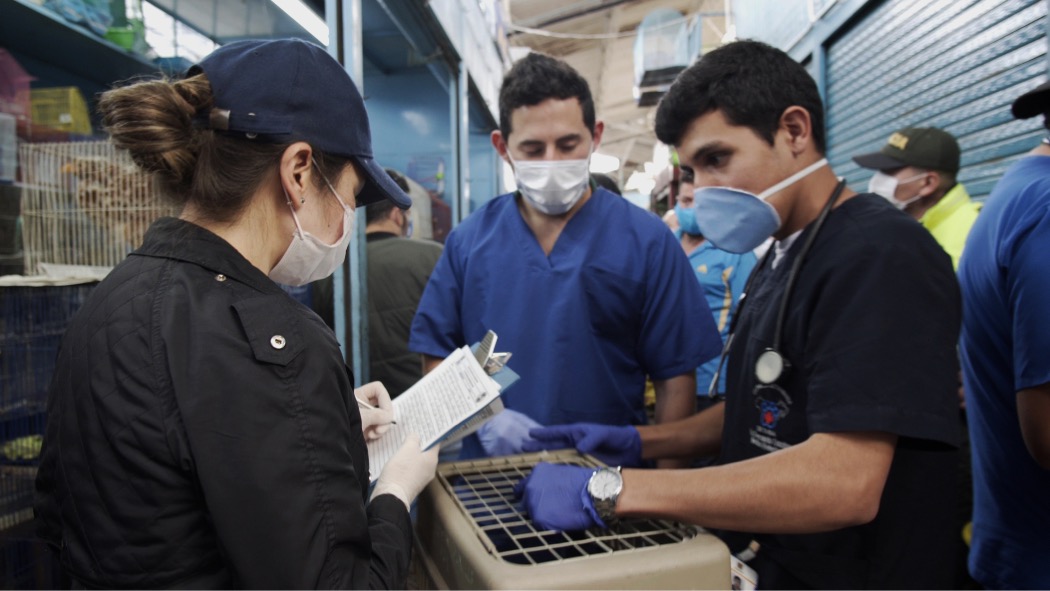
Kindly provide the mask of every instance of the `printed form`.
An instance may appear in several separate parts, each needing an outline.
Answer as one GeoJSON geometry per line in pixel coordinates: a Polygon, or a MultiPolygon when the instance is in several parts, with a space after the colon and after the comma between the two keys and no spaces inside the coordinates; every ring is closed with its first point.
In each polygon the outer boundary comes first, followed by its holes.
{"type": "Polygon", "coordinates": [[[501,388],[482,368],[475,359],[469,348],[465,346],[453,352],[434,369],[393,401],[395,424],[379,439],[368,443],[370,480],[375,480],[391,457],[395,454],[410,433],[418,434],[424,449],[428,449],[454,432],[458,435],[457,429],[483,411],[499,398],[501,388]]]}

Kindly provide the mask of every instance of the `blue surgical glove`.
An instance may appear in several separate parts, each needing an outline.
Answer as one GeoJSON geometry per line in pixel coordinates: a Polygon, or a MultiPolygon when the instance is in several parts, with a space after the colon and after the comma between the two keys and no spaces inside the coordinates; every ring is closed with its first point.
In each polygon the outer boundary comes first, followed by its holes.
{"type": "Polygon", "coordinates": [[[605,524],[600,518],[586,489],[588,481],[594,472],[594,468],[566,465],[558,465],[542,462],[535,466],[529,476],[518,482],[515,487],[515,494],[521,499],[527,512],[538,527],[547,530],[581,530],[596,526],[606,528],[605,524]]]}
{"type": "Polygon", "coordinates": [[[636,467],[642,465],[641,439],[638,430],[632,426],[614,426],[586,423],[573,424],[533,429],[528,433],[532,439],[521,444],[522,451],[533,452],[542,450],[574,448],[580,452],[591,455],[610,466],[621,466],[636,467]]]}
{"type": "Polygon", "coordinates": [[[478,437],[485,452],[490,457],[512,455],[522,453],[522,443],[529,439],[530,429],[539,428],[543,426],[526,415],[509,409],[505,409],[483,425],[478,431],[478,437]]]}

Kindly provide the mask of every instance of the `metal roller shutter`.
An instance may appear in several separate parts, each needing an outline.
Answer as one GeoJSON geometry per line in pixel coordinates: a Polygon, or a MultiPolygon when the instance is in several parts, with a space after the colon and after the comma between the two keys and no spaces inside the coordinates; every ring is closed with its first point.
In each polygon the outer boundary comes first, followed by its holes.
{"type": "Polygon", "coordinates": [[[852,155],[879,149],[895,129],[907,126],[938,126],[956,135],[962,148],[960,179],[974,197],[985,197],[1010,162],[1034,146],[1045,132],[1039,120],[1015,121],[1010,114],[1009,105],[1017,95],[1044,80],[1047,71],[1046,0],[938,0],[920,3],[913,0],[888,0],[877,4],[828,42],[826,57],[828,156],[837,173],[846,177],[852,189],[863,190],[871,173],[854,165],[852,155]]]}

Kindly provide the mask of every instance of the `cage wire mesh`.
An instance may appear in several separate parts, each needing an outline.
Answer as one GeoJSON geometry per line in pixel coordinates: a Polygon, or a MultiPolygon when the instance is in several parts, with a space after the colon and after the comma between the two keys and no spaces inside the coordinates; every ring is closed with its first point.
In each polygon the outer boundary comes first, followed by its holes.
{"type": "Polygon", "coordinates": [[[31,519],[35,477],[46,419],[47,392],[55,366],[55,361],[60,341],[71,319],[87,298],[95,284],[36,287],[0,287],[0,533],[31,519]]]}
{"type": "MultiPolygon", "coordinates": [[[[529,519],[514,492],[515,485],[530,474],[534,464],[509,462],[501,465],[475,465],[457,472],[439,474],[442,484],[473,523],[482,542],[493,556],[514,564],[539,564],[601,554],[682,542],[695,536],[698,530],[694,527],[664,520],[646,519],[623,520],[609,529],[597,528],[571,532],[559,532],[540,529],[529,519]]],[[[551,460],[557,463],[593,467],[601,464],[585,456],[566,454],[551,460]]]]}
{"type": "Polygon", "coordinates": [[[27,274],[44,274],[49,266],[60,268],[67,266],[112,267],[141,244],[147,228],[158,217],[175,214],[175,208],[161,201],[152,177],[138,168],[125,151],[117,150],[109,140],[59,143],[23,143],[19,149],[24,181],[22,206],[25,266],[27,274]]]}

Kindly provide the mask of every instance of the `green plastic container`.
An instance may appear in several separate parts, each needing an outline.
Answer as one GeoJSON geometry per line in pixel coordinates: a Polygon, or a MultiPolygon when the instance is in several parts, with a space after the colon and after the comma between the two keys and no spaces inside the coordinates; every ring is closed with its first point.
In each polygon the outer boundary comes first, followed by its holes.
{"type": "Polygon", "coordinates": [[[111,27],[106,31],[105,38],[122,48],[128,51],[132,50],[135,44],[136,36],[136,32],[131,26],[126,27],[111,27]]]}

